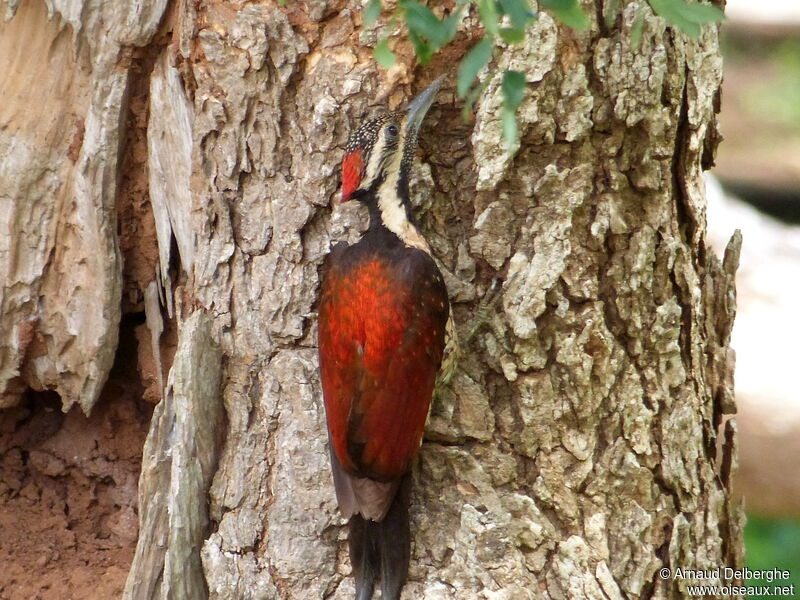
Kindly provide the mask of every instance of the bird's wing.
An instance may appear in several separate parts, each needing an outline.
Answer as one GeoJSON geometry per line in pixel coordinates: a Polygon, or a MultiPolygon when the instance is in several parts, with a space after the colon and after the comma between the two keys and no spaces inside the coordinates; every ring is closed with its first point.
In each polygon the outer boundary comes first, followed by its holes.
{"type": "Polygon", "coordinates": [[[365,260],[349,269],[339,268],[335,257],[326,276],[320,306],[319,339],[323,389],[332,444],[343,470],[352,475],[386,482],[398,479],[406,472],[420,444],[437,372],[441,363],[449,304],[442,278],[431,258],[421,251],[405,252],[400,261],[365,260]]]}

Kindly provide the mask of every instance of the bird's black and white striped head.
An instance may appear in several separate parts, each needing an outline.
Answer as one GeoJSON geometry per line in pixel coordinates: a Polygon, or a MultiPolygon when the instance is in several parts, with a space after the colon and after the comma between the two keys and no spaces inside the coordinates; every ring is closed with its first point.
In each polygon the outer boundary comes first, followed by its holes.
{"type": "Polygon", "coordinates": [[[441,76],[413,100],[405,112],[392,112],[364,123],[353,133],[346,147],[342,165],[342,202],[354,199],[375,201],[379,210],[378,214],[385,226],[410,245],[427,250],[427,245],[413,226],[408,198],[408,184],[409,174],[416,150],[418,133],[423,120],[434,99],[442,80],[441,76]]]}
{"type": "MultiPolygon", "coordinates": [[[[378,186],[387,179],[391,170],[408,170],[413,154],[413,147],[410,152],[402,151],[406,144],[404,127],[405,115],[399,112],[393,112],[363,123],[351,136],[346,147],[342,167],[342,202],[363,197],[371,191],[375,192],[378,186]],[[399,164],[396,158],[403,153],[411,155],[404,165],[401,157],[399,164]]],[[[416,135],[413,140],[407,141],[415,147],[416,143],[416,135]]]]}

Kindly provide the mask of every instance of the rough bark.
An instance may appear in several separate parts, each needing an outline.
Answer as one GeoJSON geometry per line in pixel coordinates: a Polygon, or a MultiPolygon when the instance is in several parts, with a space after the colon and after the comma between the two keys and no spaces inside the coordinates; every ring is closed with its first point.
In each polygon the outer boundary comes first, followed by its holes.
{"type": "MultiPolygon", "coordinates": [[[[695,43],[648,15],[639,49],[627,41],[639,2],[624,3],[612,27],[604,26],[601,2],[585,4],[594,23],[585,34],[564,29],[543,12],[522,45],[498,51],[492,65],[523,71],[530,86],[520,111],[521,144],[513,157],[502,149],[499,78],[492,76],[473,123],[463,124],[450,84],[426,122],[412,190],[424,232],[442,263],[462,336],[468,337],[477,305],[496,293],[451,385],[437,397],[415,477],[412,564],[406,598],[680,598],[679,583],[657,579],[659,566],[705,568],[741,565],[741,513],[727,495],[735,454],[733,422],[719,441],[721,416],[734,411],[729,334],[735,308],[734,276],[740,239],[734,237],[722,262],[705,245],[705,203],[701,171],[711,162],[718,137],[715,118],[721,73],[717,31],[709,26],[695,43]]],[[[167,391],[153,419],[140,486],[141,537],[126,591],[127,598],[350,598],[353,590],[330,478],[316,358],[314,309],[320,264],[334,240],[357,238],[365,217],[355,205],[334,208],[342,148],[354,125],[383,106],[395,107],[466,52],[478,30],[475,14],[466,15],[456,44],[426,70],[415,68],[409,44],[398,42],[399,64],[386,75],[378,72],[370,56],[376,34],[361,29],[359,2],[176,3],[163,24],[173,37],[156,58],[150,80],[147,173],[160,250],[159,280],[166,314],[176,322],[179,341],[167,391]],[[174,578],[176,559],[185,573],[174,578]],[[222,446],[211,443],[224,430],[222,446]]],[[[77,314],[107,315],[94,338],[29,360],[19,330],[33,310],[21,300],[2,351],[7,379],[32,362],[55,369],[74,348],[99,375],[82,375],[81,385],[100,385],[105,353],[113,356],[114,311],[119,311],[119,265],[113,236],[116,125],[90,126],[88,116],[77,179],[106,221],[68,226],[80,211],[49,219],[66,230],[106,235],[94,255],[93,304],[80,306],[77,314]]],[[[86,40],[93,8],[77,11],[53,8],[75,27],[75,37],[62,40],[41,13],[36,27],[61,40],[63,56],[86,56],[76,94],[95,89],[106,118],[120,120],[125,68],[108,73],[86,40]]],[[[138,23],[111,48],[147,43],[165,7],[139,3],[140,18],[106,4],[108,23],[138,23]]],[[[24,377],[24,384],[56,388],[66,403],[94,397],[75,387],[70,364],[51,378],[24,377]]],[[[68,333],[55,315],[40,322],[37,331],[68,333]]],[[[5,239],[21,245],[24,221],[15,221],[5,239]]],[[[73,262],[41,260],[34,275],[73,262]]],[[[14,192],[10,198],[46,197],[38,189],[14,192]]],[[[14,24],[37,4],[30,0],[10,23],[14,24]]],[[[149,310],[151,330],[160,331],[160,317],[149,310]]]]}
{"type": "Polygon", "coordinates": [[[116,229],[118,158],[122,141],[121,122],[124,115],[132,46],[146,44],[152,37],[164,11],[166,0],[119,5],[104,3],[29,0],[4,3],[6,21],[0,24],[0,63],[4,101],[0,105],[1,140],[0,149],[0,275],[3,285],[0,300],[0,407],[15,406],[25,388],[57,390],[66,409],[76,402],[88,413],[99,396],[113,362],[120,320],[122,269],[116,229]]]}
{"type": "Polygon", "coordinates": [[[209,318],[201,311],[196,311],[183,322],[180,341],[164,398],[156,407],[150,431],[144,447],[144,458],[139,493],[140,516],[143,527],[139,539],[148,541],[139,545],[123,597],[137,599],[160,597],[202,598],[207,592],[200,562],[200,548],[208,532],[208,518],[206,502],[197,501],[205,496],[217,462],[223,408],[220,402],[221,353],[211,338],[209,318]]]}

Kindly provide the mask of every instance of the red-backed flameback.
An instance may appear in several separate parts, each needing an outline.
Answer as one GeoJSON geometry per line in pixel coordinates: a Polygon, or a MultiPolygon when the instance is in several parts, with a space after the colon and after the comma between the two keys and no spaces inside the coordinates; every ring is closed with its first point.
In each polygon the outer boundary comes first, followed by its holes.
{"type": "Polygon", "coordinates": [[[441,77],[412,101],[405,112],[395,112],[364,123],[352,135],[345,151],[342,167],[342,201],[357,200],[366,205],[370,218],[369,228],[357,244],[338,243],[325,261],[319,311],[319,350],[321,377],[327,418],[334,484],[341,513],[350,519],[348,543],[356,586],[356,600],[370,600],[376,584],[380,584],[383,600],[397,600],[406,579],[410,553],[408,510],[411,466],[420,444],[445,346],[450,308],[444,280],[431,255],[430,247],[417,228],[409,199],[409,176],[421,124],[439,88],[441,77]]]}

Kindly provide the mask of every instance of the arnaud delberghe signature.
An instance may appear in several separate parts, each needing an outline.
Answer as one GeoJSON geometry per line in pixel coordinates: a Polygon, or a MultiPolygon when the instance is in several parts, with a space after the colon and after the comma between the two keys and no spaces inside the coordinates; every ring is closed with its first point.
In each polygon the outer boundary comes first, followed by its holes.
{"type": "Polygon", "coordinates": [[[677,567],[672,574],[673,579],[701,581],[718,580],[739,580],[758,579],[770,582],[789,579],[791,575],[790,571],[775,568],[763,570],[754,570],[746,567],[742,569],[734,569],[729,567],[710,569],[691,569],[677,567]]]}

